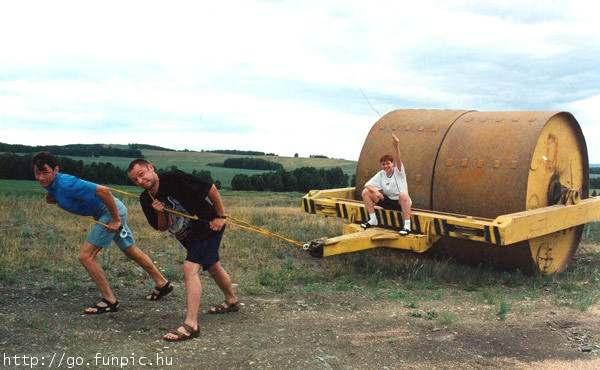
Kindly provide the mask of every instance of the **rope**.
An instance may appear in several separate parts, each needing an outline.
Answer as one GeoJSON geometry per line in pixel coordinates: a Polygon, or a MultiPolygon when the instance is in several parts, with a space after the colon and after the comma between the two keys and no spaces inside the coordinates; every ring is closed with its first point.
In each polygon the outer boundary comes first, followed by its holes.
{"type": "Polygon", "coordinates": [[[129,197],[134,197],[139,198],[139,195],[125,191],[103,185],[106,187],[111,191],[126,195],[131,196],[129,197]]]}
{"type": "MultiPolygon", "coordinates": [[[[118,231],[121,238],[125,238],[127,237],[129,233],[121,226],[118,231]]],[[[105,227],[106,228],[108,228],[108,225],[104,223],[99,221],[92,218],[90,221],[94,223],[98,224],[105,227]]]]}
{"type": "Polygon", "coordinates": [[[245,221],[235,218],[231,216],[227,216],[228,220],[229,218],[235,226],[251,231],[255,232],[268,237],[281,239],[300,248],[304,248],[304,243],[288,238],[282,235],[261,227],[256,226],[249,223],[245,221]]]}
{"type": "MultiPolygon", "coordinates": [[[[100,225],[108,229],[108,225],[107,224],[100,221],[96,220],[93,218],[83,217],[93,223],[100,225]]],[[[124,229],[122,225],[121,226],[118,230],[119,234],[121,238],[126,238],[129,234],[126,229],[124,229]]]]}
{"type": "MultiPolygon", "coordinates": [[[[199,220],[198,216],[194,215],[191,215],[187,214],[165,207],[164,209],[166,212],[174,214],[179,216],[182,217],[194,220],[199,220]]],[[[132,193],[113,188],[109,187],[107,187],[109,190],[132,197],[139,198],[139,195],[132,193]]],[[[148,193],[153,201],[155,200],[155,199],[149,191],[148,193]]]]}
{"type": "MultiPolygon", "coordinates": [[[[291,239],[282,235],[269,230],[249,223],[243,220],[227,215],[227,218],[233,226],[236,226],[242,229],[260,234],[267,237],[276,238],[287,242],[296,246],[300,248],[304,248],[304,243],[291,239]]],[[[176,211],[165,207],[165,211],[190,219],[195,220],[199,220],[198,216],[194,215],[191,215],[176,211]]],[[[108,189],[117,193],[133,197],[139,198],[139,195],[132,193],[108,187],[108,189]]],[[[155,199],[149,191],[148,193],[153,200],[155,199]]]]}

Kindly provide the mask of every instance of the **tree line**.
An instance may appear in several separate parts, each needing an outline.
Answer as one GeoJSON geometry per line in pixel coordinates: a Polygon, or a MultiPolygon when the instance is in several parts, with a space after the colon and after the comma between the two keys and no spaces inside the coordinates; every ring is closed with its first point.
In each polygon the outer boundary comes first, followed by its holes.
{"type": "MultiPolygon", "coordinates": [[[[202,152],[216,153],[220,154],[241,155],[249,155],[264,156],[267,154],[264,152],[247,150],[249,151],[237,150],[229,150],[222,149],[218,150],[202,150],[202,152]]],[[[269,153],[269,154],[274,155],[273,153],[269,153]]]]}
{"type": "Polygon", "coordinates": [[[140,150],[131,148],[127,149],[115,148],[101,144],[72,144],[61,146],[56,145],[44,146],[31,146],[19,144],[14,144],[0,143],[0,152],[17,153],[35,153],[43,151],[47,151],[56,155],[77,156],[89,157],[102,156],[127,157],[132,158],[141,158],[143,156],[140,150]]]}
{"type": "Polygon", "coordinates": [[[344,187],[348,186],[348,175],[344,173],[340,167],[325,169],[319,169],[312,167],[302,167],[290,171],[280,170],[273,172],[252,175],[238,174],[234,176],[231,182],[231,186],[232,190],[274,191],[274,192],[291,191],[307,192],[308,190],[334,188],[344,187]]]}
{"type": "Polygon", "coordinates": [[[129,149],[135,149],[139,150],[144,149],[152,150],[167,151],[176,151],[176,150],[163,147],[154,145],[135,143],[129,143],[128,145],[129,149]]]}
{"type": "Polygon", "coordinates": [[[230,158],[226,159],[223,163],[211,163],[208,165],[212,166],[230,168],[250,169],[259,170],[273,170],[275,171],[284,169],[282,165],[278,163],[259,158],[250,158],[244,157],[242,158],[230,158]]]}
{"type": "MultiPolygon", "coordinates": [[[[341,168],[317,169],[313,167],[302,167],[291,171],[279,170],[250,176],[242,174],[235,175],[231,182],[231,189],[236,190],[281,191],[294,191],[305,192],[312,189],[320,189],[342,187],[348,186],[348,175],[343,172],[341,168]]],[[[97,162],[86,164],[81,160],[76,160],[62,156],[57,156],[58,163],[61,172],[70,174],[92,182],[103,184],[132,185],[128,177],[125,169],[115,166],[111,163],[97,162]]],[[[12,153],[0,154],[0,179],[35,180],[31,165],[32,155],[20,155],[12,153]]],[[[202,171],[193,170],[191,174],[212,183],[221,188],[221,181],[213,179],[210,171],[200,170],[202,171]]],[[[157,168],[158,174],[177,169],[176,165],[165,168],[157,168]]]]}
{"type": "MultiPolygon", "coordinates": [[[[70,174],[92,182],[103,184],[134,185],[128,178],[126,170],[109,163],[100,162],[96,163],[86,164],[81,160],[76,160],[62,156],[57,156],[58,163],[61,172],[70,174]]],[[[32,155],[19,155],[11,153],[0,154],[0,179],[35,180],[32,169],[31,161],[32,155]]],[[[193,170],[191,174],[203,179],[208,182],[213,183],[219,188],[221,187],[220,181],[213,181],[210,171],[201,171],[193,170]]],[[[158,174],[170,171],[177,170],[177,166],[172,166],[165,168],[157,168],[158,174]]]]}

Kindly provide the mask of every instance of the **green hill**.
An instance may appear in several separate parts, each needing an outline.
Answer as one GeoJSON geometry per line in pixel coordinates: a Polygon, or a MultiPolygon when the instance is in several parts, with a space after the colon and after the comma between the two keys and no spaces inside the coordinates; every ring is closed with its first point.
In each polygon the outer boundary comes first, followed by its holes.
{"type": "MultiPolygon", "coordinates": [[[[224,186],[229,187],[232,177],[237,174],[245,174],[249,175],[266,172],[259,170],[238,169],[208,166],[209,163],[222,163],[225,159],[230,158],[249,157],[242,155],[235,155],[206,152],[174,151],[153,150],[143,149],[142,152],[145,158],[153,163],[159,168],[164,168],[172,166],[176,166],[184,171],[201,170],[210,171],[214,180],[219,180],[224,186]]],[[[252,156],[281,164],[285,170],[292,170],[297,168],[306,166],[318,168],[324,168],[341,167],[344,172],[351,176],[355,173],[357,162],[347,160],[324,158],[305,158],[270,156],[252,156]]],[[[126,168],[132,159],[119,157],[88,157],[70,156],[70,158],[81,160],[85,163],[100,162],[109,162],[118,167],[126,168]]]]}

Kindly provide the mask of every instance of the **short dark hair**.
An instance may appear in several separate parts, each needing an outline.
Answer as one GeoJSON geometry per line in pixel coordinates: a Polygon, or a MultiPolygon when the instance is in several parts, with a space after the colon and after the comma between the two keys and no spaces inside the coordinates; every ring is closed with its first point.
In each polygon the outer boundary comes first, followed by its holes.
{"type": "Polygon", "coordinates": [[[142,158],[139,158],[132,161],[131,162],[128,167],[127,172],[128,174],[133,168],[133,167],[137,165],[152,166],[151,162],[148,161],[142,158]]]}
{"type": "Polygon", "coordinates": [[[382,163],[386,161],[394,162],[394,158],[390,155],[389,154],[385,154],[380,158],[379,162],[382,163]]]}
{"type": "Polygon", "coordinates": [[[52,169],[56,168],[58,164],[57,158],[53,154],[43,151],[45,152],[40,152],[36,154],[32,157],[31,163],[39,170],[41,170],[47,165],[52,169]]]}

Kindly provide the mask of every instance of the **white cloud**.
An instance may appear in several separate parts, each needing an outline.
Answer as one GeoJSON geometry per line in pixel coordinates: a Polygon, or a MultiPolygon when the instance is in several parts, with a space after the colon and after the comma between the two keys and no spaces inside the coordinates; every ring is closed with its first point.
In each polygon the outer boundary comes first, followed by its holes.
{"type": "MultiPolygon", "coordinates": [[[[107,1],[93,4],[76,1],[31,2],[23,1],[0,4],[0,71],[0,123],[3,129],[2,141],[29,144],[85,142],[139,142],[190,149],[225,148],[253,149],[291,155],[296,152],[358,159],[362,141],[377,118],[360,93],[361,88],[381,115],[396,108],[420,108],[529,109],[524,104],[535,102],[537,110],[599,93],[596,83],[577,75],[579,63],[599,58],[600,35],[595,20],[598,4],[581,1],[425,1],[418,2],[309,1],[255,2],[161,1],[107,1]],[[50,132],[37,132],[31,128],[46,121],[55,125],[50,132]],[[568,97],[559,79],[552,72],[569,81],[568,97]],[[541,62],[549,64],[548,71],[531,70],[541,62]],[[555,62],[573,59],[569,64],[555,62]]],[[[593,118],[592,105],[583,103],[582,116],[593,118]]],[[[600,162],[600,152],[589,156],[600,162]]],[[[585,125],[586,135],[596,135],[585,125]]]]}
{"type": "Polygon", "coordinates": [[[596,143],[600,142],[600,94],[598,94],[593,96],[573,102],[567,105],[568,110],[573,114],[579,123],[586,139],[587,146],[590,163],[600,163],[600,146],[596,145],[596,143]]]}

